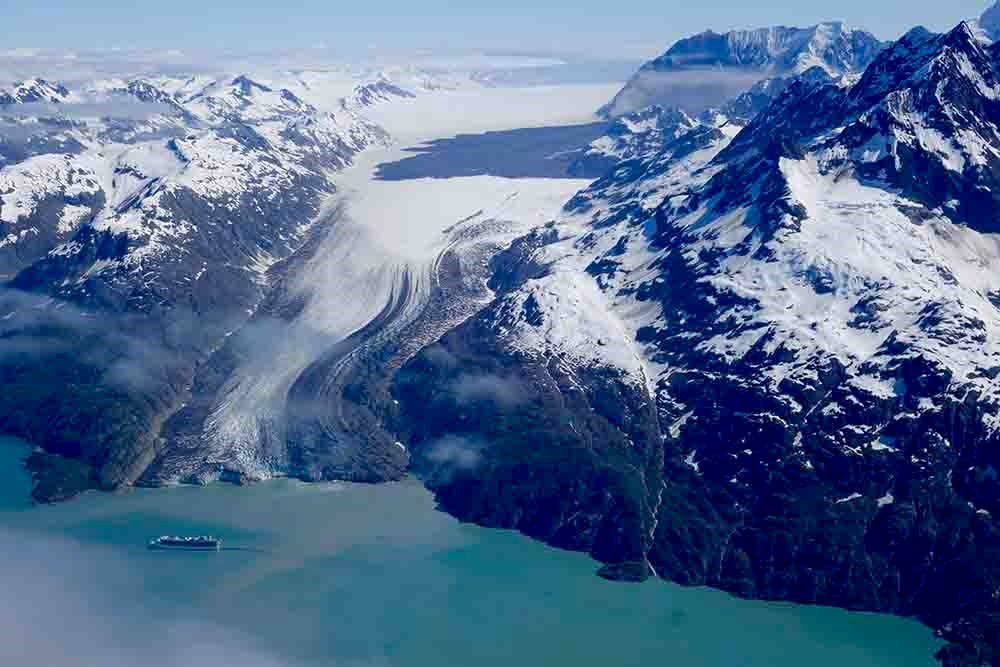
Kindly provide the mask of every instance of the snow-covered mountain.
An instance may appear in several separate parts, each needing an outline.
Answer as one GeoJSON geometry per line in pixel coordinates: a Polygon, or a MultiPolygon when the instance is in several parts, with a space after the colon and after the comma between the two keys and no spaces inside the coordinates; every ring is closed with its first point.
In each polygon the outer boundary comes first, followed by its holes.
{"type": "MultiPolygon", "coordinates": [[[[352,271],[358,295],[374,281],[392,296],[373,316],[365,303],[334,345],[310,326],[329,319],[332,300],[306,304],[298,285],[283,285],[289,266],[316,247],[332,173],[386,135],[362,115],[440,84],[416,71],[385,77],[299,70],[276,76],[155,76],[61,85],[33,79],[0,92],[0,269],[9,288],[0,293],[0,431],[21,434],[45,449],[32,460],[41,499],[64,498],[83,488],[284,474],[377,481],[401,475],[411,461],[450,512],[468,521],[517,529],[558,546],[590,552],[613,579],[661,576],[752,596],[918,615],[954,642],[943,655],[947,665],[987,664],[996,658],[1000,592],[1000,287],[994,277],[1000,265],[1000,47],[989,43],[990,13],[941,35],[917,28],[890,46],[840,24],[696,35],[645,67],[607,109],[616,121],[585,153],[580,170],[607,167],[606,175],[572,198],[559,216],[497,252],[495,239],[474,253],[421,256],[419,272],[389,270],[369,278],[364,242],[327,246],[352,271]],[[272,333],[305,312],[311,315],[271,360],[272,333]],[[257,414],[273,393],[288,400],[288,420],[257,414]],[[234,373],[263,358],[265,373],[230,384],[234,373]],[[272,383],[292,357],[305,365],[272,383]],[[476,279],[489,271],[491,296],[476,279]]],[[[493,227],[518,197],[504,193],[496,212],[471,210],[430,235],[450,248],[472,243],[474,226],[493,227]]],[[[376,207],[405,239],[409,212],[376,207]]]]}
{"type": "MultiPolygon", "coordinates": [[[[590,551],[614,577],[644,576],[647,571],[687,583],[718,586],[741,594],[918,615],[956,641],[945,656],[949,664],[987,664],[997,647],[989,638],[1000,600],[1000,420],[1000,293],[995,276],[1000,268],[1000,182],[1000,48],[986,46],[965,23],[944,35],[917,28],[878,54],[852,86],[815,69],[790,80],[763,111],[742,124],[661,111],[625,117],[621,126],[656,134],[652,144],[624,149],[631,157],[568,203],[564,218],[521,239],[495,262],[495,302],[410,363],[397,380],[396,392],[408,412],[411,445],[444,506],[464,519],[521,530],[559,546],[590,551]],[[470,405],[450,389],[458,378],[479,377],[519,390],[516,404],[487,398],[470,405]],[[461,467],[433,456],[443,437],[475,448],[478,464],[461,467]]],[[[784,62],[804,62],[790,50],[760,49],[760,40],[747,40],[739,58],[761,63],[780,50],[784,62]]]]}
{"type": "Polygon", "coordinates": [[[243,76],[220,78],[174,78],[96,80],[69,87],[32,79],[0,92],[0,269],[8,288],[3,293],[3,341],[39,351],[11,365],[9,356],[0,357],[0,374],[11,389],[0,403],[0,422],[7,431],[29,435],[49,452],[81,460],[103,486],[132,483],[155,453],[157,422],[181,403],[196,364],[254,311],[268,289],[270,269],[303,247],[320,218],[322,201],[334,190],[330,175],[347,164],[357,152],[386,140],[385,132],[344,105],[322,111],[292,92],[243,76]],[[67,354],[73,348],[90,350],[87,354],[67,354]],[[126,420],[109,415],[132,412],[126,420]]]}
{"type": "Polygon", "coordinates": [[[652,106],[639,111],[630,113],[616,119],[604,136],[600,137],[589,145],[582,157],[571,167],[580,173],[601,173],[609,170],[618,163],[662,150],[668,144],[699,124],[699,120],[693,118],[680,109],[652,106]]]}
{"type": "Polygon", "coordinates": [[[602,111],[606,116],[615,117],[654,105],[679,107],[690,113],[698,113],[709,107],[718,105],[746,90],[762,79],[800,74],[814,67],[819,67],[835,78],[863,70],[885,45],[869,33],[832,21],[806,28],[775,27],[751,30],[739,30],[721,34],[709,31],[679,41],[661,56],[645,64],[602,111]]]}
{"type": "Polygon", "coordinates": [[[349,98],[345,99],[344,103],[346,107],[360,110],[373,105],[398,99],[411,99],[415,97],[414,93],[393,82],[384,76],[380,76],[374,80],[358,84],[349,98]]]}
{"type": "MultiPolygon", "coordinates": [[[[127,283],[132,303],[162,301],[162,293],[185,288],[191,261],[213,265],[220,252],[230,256],[227,266],[257,274],[295,249],[315,217],[320,196],[331,189],[325,174],[346,165],[354,153],[384,137],[379,129],[345,109],[339,114],[320,112],[287,90],[274,90],[243,76],[215,82],[178,98],[145,81],[102,82],[96,89],[80,92],[77,104],[28,105],[23,114],[17,103],[6,107],[3,118],[11,128],[24,129],[19,137],[8,131],[0,180],[3,273],[26,272],[17,280],[36,289],[47,283],[52,292],[65,297],[93,292],[95,283],[127,283]],[[127,251],[99,259],[96,246],[118,236],[127,238],[127,251]],[[226,248],[217,236],[234,237],[239,246],[226,248]]],[[[21,84],[11,96],[31,101],[47,92],[21,84]]],[[[66,88],[49,88],[66,100],[66,88]]]]}
{"type": "Polygon", "coordinates": [[[38,103],[58,103],[67,101],[70,97],[70,93],[63,85],[53,84],[43,79],[35,79],[19,82],[10,89],[0,92],[0,107],[7,107],[15,104],[38,103]]]}
{"type": "Polygon", "coordinates": [[[978,19],[969,23],[980,33],[986,41],[996,41],[1000,36],[1000,2],[997,2],[985,10],[978,19]]]}
{"type": "Polygon", "coordinates": [[[677,107],[663,107],[655,105],[625,114],[615,119],[605,135],[590,143],[573,166],[578,173],[603,173],[619,163],[653,157],[682,135],[699,126],[723,127],[728,125],[730,134],[745,126],[762,111],[790,85],[796,80],[813,80],[848,85],[848,78],[833,79],[823,69],[816,67],[801,74],[763,79],[719,106],[710,108],[697,115],[691,115],[677,107]]]}

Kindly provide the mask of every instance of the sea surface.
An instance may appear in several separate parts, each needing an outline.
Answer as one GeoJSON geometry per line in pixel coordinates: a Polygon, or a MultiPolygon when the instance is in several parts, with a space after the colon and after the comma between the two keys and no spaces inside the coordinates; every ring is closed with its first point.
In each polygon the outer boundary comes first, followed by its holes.
{"type": "Polygon", "coordinates": [[[167,665],[249,665],[593,667],[655,665],[674,667],[877,667],[933,665],[939,643],[928,629],[912,620],[817,607],[740,600],[717,591],[652,581],[639,585],[611,583],[595,576],[596,564],[586,556],[552,549],[512,532],[467,526],[436,510],[431,495],[416,481],[374,486],[275,481],[244,488],[226,485],[137,490],[118,495],[91,493],[57,506],[32,507],[26,499],[30,483],[19,462],[30,450],[20,441],[0,438],[0,590],[0,623],[22,623],[0,645],[2,665],[36,656],[48,665],[167,665]],[[227,548],[219,553],[151,552],[147,540],[168,533],[219,535],[227,548]]]}

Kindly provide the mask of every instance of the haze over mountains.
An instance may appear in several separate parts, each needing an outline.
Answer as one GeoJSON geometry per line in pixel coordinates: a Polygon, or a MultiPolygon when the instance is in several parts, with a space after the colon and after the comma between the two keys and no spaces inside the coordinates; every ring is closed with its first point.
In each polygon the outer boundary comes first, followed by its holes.
{"type": "MultiPolygon", "coordinates": [[[[0,429],[35,443],[36,499],[59,501],[87,488],[291,477],[379,482],[419,473],[448,512],[483,525],[516,529],[557,546],[591,553],[617,579],[667,578],[758,597],[919,616],[953,642],[940,656],[946,665],[995,664],[1000,613],[1000,422],[1000,284],[1000,54],[997,6],[941,35],[917,27],[891,44],[840,23],[695,35],[643,66],[601,110],[608,123],[601,138],[551,155],[567,168],[504,196],[499,186],[478,190],[482,205],[414,198],[427,208],[469,213],[391,247],[408,260],[366,273],[368,262],[391,243],[357,235],[334,195],[354,182],[342,170],[393,138],[373,118],[435,96],[490,90],[495,78],[412,68],[343,79],[328,72],[287,72],[281,77],[169,75],[63,83],[31,78],[0,91],[0,271],[5,279],[0,327],[0,429]],[[570,177],[601,173],[579,192],[570,177]],[[331,272],[304,271],[325,257],[331,272]]],[[[395,234],[430,222],[426,212],[386,209],[361,195],[395,234]]]]}
{"type": "Polygon", "coordinates": [[[618,116],[656,104],[666,103],[696,113],[721,104],[743,92],[763,78],[799,75],[816,66],[835,78],[862,71],[885,45],[870,33],[846,26],[842,23],[830,22],[803,29],[781,27],[734,31],[722,34],[709,31],[679,41],[661,56],[643,65],[622,90],[602,111],[609,116],[618,116]]]}

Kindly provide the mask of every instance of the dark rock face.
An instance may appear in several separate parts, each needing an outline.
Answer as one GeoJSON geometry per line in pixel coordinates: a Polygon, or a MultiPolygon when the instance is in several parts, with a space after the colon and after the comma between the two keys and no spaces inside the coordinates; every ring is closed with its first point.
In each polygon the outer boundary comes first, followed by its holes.
{"type": "Polygon", "coordinates": [[[95,478],[94,469],[76,458],[68,458],[53,454],[34,452],[25,463],[31,472],[35,481],[31,496],[38,503],[50,503],[68,500],[85,491],[99,486],[100,480],[95,478]]]}
{"type": "Polygon", "coordinates": [[[37,203],[32,214],[14,224],[0,222],[0,235],[7,237],[12,234],[19,241],[0,247],[0,275],[9,279],[43,259],[53,247],[69,239],[80,224],[92,218],[106,203],[101,192],[66,195],[66,189],[74,187],[71,180],[61,191],[55,191],[37,203]],[[66,207],[72,207],[78,221],[75,225],[57,226],[49,224],[51,220],[58,219],[66,207]]]}
{"type": "Polygon", "coordinates": [[[114,489],[140,475],[157,443],[153,427],[159,415],[169,409],[182,391],[185,376],[193,370],[191,361],[185,359],[169,330],[144,317],[122,313],[96,313],[25,293],[9,290],[4,292],[2,310],[6,317],[0,333],[0,346],[4,351],[0,377],[9,391],[0,403],[0,430],[25,437],[46,452],[33,458],[32,468],[39,483],[34,496],[39,500],[60,500],[90,485],[114,489]]]}
{"type": "Polygon", "coordinates": [[[629,579],[641,576],[642,566],[681,583],[715,586],[750,597],[824,604],[918,616],[953,642],[939,657],[947,665],[986,665],[996,660],[1000,587],[1000,444],[995,415],[1000,315],[995,304],[997,254],[954,252],[955,244],[994,244],[993,175],[1000,149],[993,106],[999,97],[993,56],[962,25],[944,36],[916,30],[878,56],[858,83],[846,89],[818,72],[793,79],[738,134],[701,123],[615,167],[566,206],[566,219],[521,240],[495,262],[497,300],[407,365],[395,381],[417,462],[445,509],[466,520],[518,529],[554,544],[587,551],[609,565],[604,576],[629,579]],[[465,372],[516,385],[519,402],[469,397],[456,390],[465,372]],[[640,371],[622,359],[621,350],[635,350],[646,360],[640,371]],[[583,284],[596,286],[605,299],[578,300],[583,284]],[[589,337],[594,321],[611,323],[589,337]]]}
{"type": "Polygon", "coordinates": [[[652,527],[652,508],[656,506],[662,484],[661,462],[652,404],[636,389],[622,386],[613,369],[596,369],[590,374],[571,376],[554,360],[539,364],[493,348],[487,324],[478,318],[421,353],[396,378],[394,394],[403,403],[415,465],[446,510],[465,520],[492,527],[513,528],[556,546],[588,552],[605,562],[645,561],[652,527]],[[634,405],[646,401],[647,409],[635,415],[621,410],[622,405],[634,405]],[[478,393],[466,391],[469,385],[483,387],[478,393]]]}

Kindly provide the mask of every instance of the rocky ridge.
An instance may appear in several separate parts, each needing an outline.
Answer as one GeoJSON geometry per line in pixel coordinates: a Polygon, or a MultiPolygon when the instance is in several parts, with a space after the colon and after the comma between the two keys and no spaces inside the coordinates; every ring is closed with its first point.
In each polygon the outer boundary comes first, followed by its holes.
{"type": "Polygon", "coordinates": [[[445,508],[465,520],[519,530],[559,546],[587,551],[609,564],[608,576],[655,574],[685,583],[716,586],[743,595],[920,616],[954,642],[940,656],[947,665],[990,664],[997,658],[998,547],[997,341],[1000,319],[993,276],[1000,260],[995,215],[1000,138],[997,52],[964,23],[944,35],[916,29],[885,50],[849,86],[816,69],[789,81],[761,113],[744,123],[691,121],[686,115],[656,127],[657,137],[567,204],[565,218],[518,241],[495,261],[495,302],[409,363],[396,379],[396,395],[403,402],[411,451],[445,508]],[[463,389],[471,383],[483,389],[472,397],[463,389]]]}

